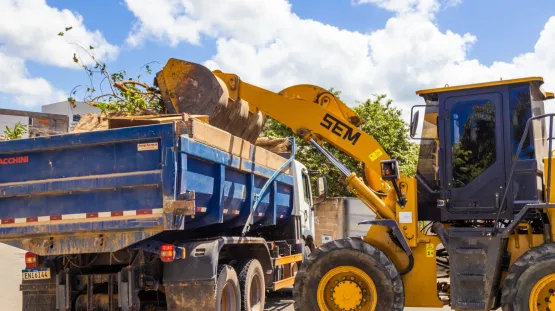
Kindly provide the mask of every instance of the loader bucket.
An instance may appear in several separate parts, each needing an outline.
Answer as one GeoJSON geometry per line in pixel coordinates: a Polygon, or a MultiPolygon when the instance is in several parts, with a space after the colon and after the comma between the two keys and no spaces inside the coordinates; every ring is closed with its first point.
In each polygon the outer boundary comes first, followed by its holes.
{"type": "Polygon", "coordinates": [[[235,101],[231,99],[226,85],[207,68],[199,64],[172,58],[161,71],[156,74],[155,83],[159,88],[168,113],[184,113],[209,116],[209,124],[219,128],[254,144],[262,131],[265,121],[265,116],[260,112],[249,112],[249,104],[245,101],[240,99],[235,101]]]}

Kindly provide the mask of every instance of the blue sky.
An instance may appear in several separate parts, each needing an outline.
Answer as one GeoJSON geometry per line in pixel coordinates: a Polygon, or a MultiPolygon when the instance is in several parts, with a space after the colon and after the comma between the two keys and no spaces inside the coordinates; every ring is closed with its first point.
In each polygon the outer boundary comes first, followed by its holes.
{"type": "Polygon", "coordinates": [[[70,62],[75,48],[67,43],[77,41],[85,46],[92,41],[111,71],[125,70],[130,74],[136,74],[145,63],[156,61],[152,66],[155,71],[171,57],[202,63],[209,67],[235,72],[248,81],[276,91],[295,83],[306,83],[341,89],[348,105],[379,92],[389,94],[398,104],[407,106],[419,101],[413,92],[422,88],[528,75],[542,75],[555,81],[555,58],[547,50],[555,39],[555,0],[537,0],[531,5],[515,0],[263,0],[257,1],[223,0],[117,0],[78,1],[70,0],[32,0],[0,1],[0,69],[0,85],[0,107],[17,109],[40,110],[40,105],[65,98],[74,86],[88,82],[85,73],[70,62]],[[74,37],[50,39],[68,23],[75,27],[74,37]]]}

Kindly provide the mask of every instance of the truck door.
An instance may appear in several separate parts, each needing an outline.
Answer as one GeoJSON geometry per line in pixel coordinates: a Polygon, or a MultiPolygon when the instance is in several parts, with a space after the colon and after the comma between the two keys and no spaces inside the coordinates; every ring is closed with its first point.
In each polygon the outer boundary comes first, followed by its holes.
{"type": "Polygon", "coordinates": [[[444,100],[443,118],[445,126],[444,136],[445,146],[446,182],[446,208],[451,215],[459,213],[465,214],[465,216],[450,218],[467,219],[493,218],[503,192],[505,183],[502,112],[502,94],[494,92],[481,94],[449,97],[444,100]]]}

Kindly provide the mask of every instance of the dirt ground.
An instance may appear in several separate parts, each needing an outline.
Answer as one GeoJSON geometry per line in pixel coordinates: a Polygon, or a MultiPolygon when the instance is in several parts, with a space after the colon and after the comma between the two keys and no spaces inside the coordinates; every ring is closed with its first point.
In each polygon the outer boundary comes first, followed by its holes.
{"type": "MultiPolygon", "coordinates": [[[[15,248],[0,243],[0,275],[0,301],[2,301],[1,311],[21,311],[21,294],[19,290],[19,286],[21,279],[21,271],[24,267],[24,252],[15,248]]],[[[265,311],[294,311],[291,291],[286,289],[278,293],[273,294],[269,297],[266,306],[265,311]]],[[[449,308],[441,309],[406,308],[407,311],[444,310],[449,310],[449,308]]]]}

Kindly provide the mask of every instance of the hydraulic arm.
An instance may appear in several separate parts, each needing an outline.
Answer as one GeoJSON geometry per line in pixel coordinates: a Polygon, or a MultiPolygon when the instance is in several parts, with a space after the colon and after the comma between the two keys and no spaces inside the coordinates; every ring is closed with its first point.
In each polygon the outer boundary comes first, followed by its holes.
{"type": "MultiPolygon", "coordinates": [[[[212,71],[213,79],[218,79],[220,86],[225,87],[229,97],[229,105],[238,105],[243,101],[248,102],[249,110],[255,114],[261,112],[291,128],[296,134],[308,141],[319,146],[326,156],[330,156],[322,146],[322,142],[326,141],[363,163],[366,177],[369,187],[353,172],[343,169],[349,189],[376,213],[379,218],[388,219],[395,219],[395,213],[396,195],[389,184],[381,178],[381,169],[380,162],[390,158],[375,139],[358,128],[361,122],[360,117],[330,92],[320,87],[312,85],[296,85],[275,93],[242,81],[237,75],[218,71],[212,71]]],[[[206,81],[208,75],[197,69],[199,65],[172,58],[158,75],[158,81],[164,80],[165,85],[160,85],[162,92],[168,91],[172,92],[180,90],[172,90],[171,86],[185,79],[192,79],[198,81],[206,81]]],[[[180,105],[179,101],[184,99],[178,95],[170,97],[175,108],[180,105]]],[[[216,85],[219,83],[212,83],[206,85],[216,85]]],[[[213,90],[204,90],[208,92],[213,90]]]]}

